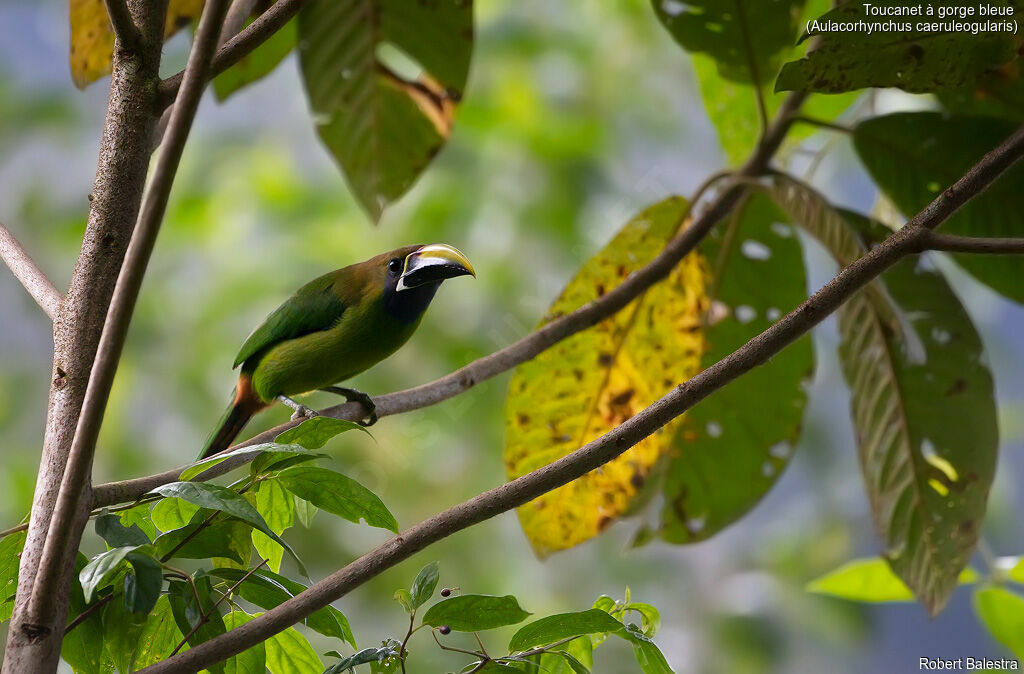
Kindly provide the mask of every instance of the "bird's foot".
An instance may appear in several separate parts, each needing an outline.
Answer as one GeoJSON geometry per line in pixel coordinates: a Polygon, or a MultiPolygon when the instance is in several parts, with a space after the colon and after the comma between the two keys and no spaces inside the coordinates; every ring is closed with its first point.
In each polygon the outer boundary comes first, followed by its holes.
{"type": "Polygon", "coordinates": [[[359,424],[365,427],[374,425],[378,420],[376,405],[370,396],[364,392],[354,389],[336,386],[330,386],[322,389],[321,390],[343,396],[349,402],[357,402],[362,405],[368,410],[368,414],[366,418],[358,420],[359,424]]]}
{"type": "Polygon", "coordinates": [[[294,411],[291,417],[292,421],[305,418],[312,418],[318,416],[317,412],[298,402],[284,395],[277,396],[277,400],[281,402],[294,411]]]}

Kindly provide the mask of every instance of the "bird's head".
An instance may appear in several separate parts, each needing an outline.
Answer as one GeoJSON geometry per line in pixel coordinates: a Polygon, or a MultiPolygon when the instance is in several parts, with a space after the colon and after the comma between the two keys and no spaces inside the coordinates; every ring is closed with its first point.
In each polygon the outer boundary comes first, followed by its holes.
{"type": "Polygon", "coordinates": [[[384,301],[387,312],[405,323],[417,320],[430,302],[441,283],[446,279],[467,275],[475,276],[475,271],[466,256],[455,248],[446,244],[430,244],[404,247],[375,258],[385,276],[384,287],[384,301]]]}

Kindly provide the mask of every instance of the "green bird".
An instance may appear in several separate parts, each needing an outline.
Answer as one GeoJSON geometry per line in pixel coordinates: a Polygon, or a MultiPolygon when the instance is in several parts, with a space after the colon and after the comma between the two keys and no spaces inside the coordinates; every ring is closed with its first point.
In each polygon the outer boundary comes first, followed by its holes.
{"type": "Polygon", "coordinates": [[[241,368],[233,399],[199,456],[200,460],[228,448],[254,414],[278,401],[295,410],[292,418],[315,415],[291,397],[316,390],[330,391],[362,403],[370,412],[366,426],[376,422],[375,407],[370,397],[359,391],[334,385],[362,372],[391,355],[411,337],[441,283],[447,278],[476,274],[467,257],[453,247],[445,244],[407,246],[325,274],[304,285],[268,316],[266,320],[244,341],[233,366],[241,368]]]}

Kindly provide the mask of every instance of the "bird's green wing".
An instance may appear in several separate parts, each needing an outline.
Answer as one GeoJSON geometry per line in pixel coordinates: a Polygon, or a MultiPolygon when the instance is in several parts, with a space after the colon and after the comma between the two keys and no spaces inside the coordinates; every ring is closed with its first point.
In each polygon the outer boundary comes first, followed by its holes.
{"type": "Polygon", "coordinates": [[[281,342],[315,332],[328,329],[337,323],[346,308],[334,290],[334,274],[329,274],[316,279],[302,287],[269,315],[262,325],[253,331],[243,344],[235,360],[233,367],[237,367],[253,356],[264,350],[281,342]]]}

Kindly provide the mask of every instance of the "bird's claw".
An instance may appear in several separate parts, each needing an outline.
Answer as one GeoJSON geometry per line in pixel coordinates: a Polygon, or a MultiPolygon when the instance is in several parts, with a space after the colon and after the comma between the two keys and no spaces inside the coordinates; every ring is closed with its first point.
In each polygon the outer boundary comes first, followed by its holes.
{"type": "Polygon", "coordinates": [[[317,412],[304,405],[300,404],[291,416],[291,420],[293,421],[301,419],[310,419],[319,416],[317,412]]]}
{"type": "Polygon", "coordinates": [[[366,418],[355,421],[362,426],[367,427],[374,425],[378,420],[376,405],[370,396],[364,392],[354,389],[336,386],[331,386],[323,389],[322,390],[343,396],[347,402],[356,402],[362,405],[368,412],[366,418]]]}

